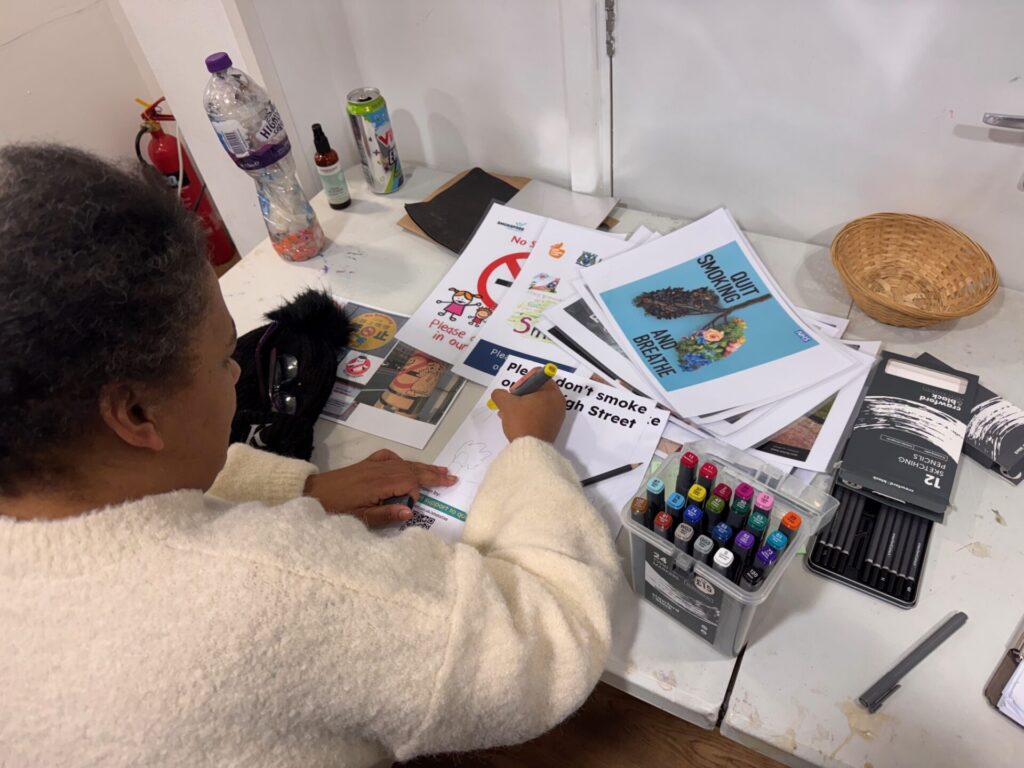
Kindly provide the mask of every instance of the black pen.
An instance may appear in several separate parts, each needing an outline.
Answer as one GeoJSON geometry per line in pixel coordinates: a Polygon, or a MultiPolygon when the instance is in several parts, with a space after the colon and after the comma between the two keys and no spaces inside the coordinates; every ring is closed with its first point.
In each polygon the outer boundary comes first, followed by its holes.
{"type": "Polygon", "coordinates": [[[587,487],[597,483],[632,471],[641,466],[638,462],[625,465],[619,467],[585,479],[581,481],[581,487],[587,487]]]}

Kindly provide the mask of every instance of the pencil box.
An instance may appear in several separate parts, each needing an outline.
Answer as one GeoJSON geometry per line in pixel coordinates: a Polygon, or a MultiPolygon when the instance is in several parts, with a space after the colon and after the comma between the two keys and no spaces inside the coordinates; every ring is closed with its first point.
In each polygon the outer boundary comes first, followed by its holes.
{"type": "Polygon", "coordinates": [[[942,523],[949,504],[977,389],[978,376],[958,371],[940,370],[919,360],[884,351],[873,371],[852,426],[838,471],[841,483],[887,506],[928,517],[942,523]]]}
{"type": "MultiPolygon", "coordinates": [[[[963,451],[968,456],[986,468],[996,473],[1013,484],[1018,486],[1024,479],[1024,409],[1008,401],[979,383],[974,405],[968,425],[963,451]]],[[[941,370],[955,373],[955,369],[928,353],[923,353],[916,359],[941,370]]]]}
{"type": "Polygon", "coordinates": [[[888,505],[874,496],[843,486],[837,478],[831,492],[840,501],[837,511],[826,526],[822,527],[808,546],[804,565],[814,573],[875,597],[898,607],[908,609],[916,605],[921,586],[933,522],[927,517],[888,505]]]}
{"type": "MultiPolygon", "coordinates": [[[[622,509],[623,533],[627,535],[630,558],[629,579],[633,590],[683,628],[697,635],[722,653],[734,656],[745,646],[758,609],[772,597],[783,574],[821,524],[827,523],[839,503],[821,488],[809,486],[787,472],[727,445],[711,440],[702,440],[686,445],[659,464],[652,463],[636,496],[622,509]],[[685,494],[693,477],[679,478],[689,466],[691,474],[699,462],[715,466],[714,486],[725,485],[739,493],[740,485],[747,484],[745,495],[772,495],[771,514],[758,535],[760,545],[783,528],[792,532],[771,567],[762,573],[754,588],[743,586],[741,577],[752,568],[734,569],[731,574],[721,572],[713,562],[703,562],[695,555],[694,542],[684,542],[674,534],[667,539],[635,514],[634,500],[643,501],[653,479],[667,496],[673,488],[685,494]],[[787,512],[799,515],[796,529],[786,528],[787,512]]],[[[720,549],[731,548],[739,534],[728,544],[721,544],[720,549]]],[[[735,512],[734,505],[722,514],[727,518],[735,512]]],[[[673,500],[668,496],[667,507],[673,500]]]]}

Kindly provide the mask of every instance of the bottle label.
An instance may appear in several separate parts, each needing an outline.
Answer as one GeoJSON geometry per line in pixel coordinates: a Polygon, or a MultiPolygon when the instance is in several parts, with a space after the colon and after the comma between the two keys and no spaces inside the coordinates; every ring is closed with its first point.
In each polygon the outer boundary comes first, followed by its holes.
{"type": "Polygon", "coordinates": [[[325,167],[317,166],[317,170],[320,176],[324,191],[329,203],[336,204],[342,204],[350,201],[350,195],[340,162],[325,167]]]}
{"type": "Polygon", "coordinates": [[[253,139],[260,146],[253,148],[241,123],[235,119],[212,121],[213,126],[223,146],[237,166],[247,171],[263,168],[279,161],[290,152],[290,143],[284,128],[283,122],[276,108],[272,108],[253,139]]]}
{"type": "Polygon", "coordinates": [[[224,148],[236,161],[249,155],[249,146],[240,123],[235,120],[220,120],[212,124],[224,148]]]}

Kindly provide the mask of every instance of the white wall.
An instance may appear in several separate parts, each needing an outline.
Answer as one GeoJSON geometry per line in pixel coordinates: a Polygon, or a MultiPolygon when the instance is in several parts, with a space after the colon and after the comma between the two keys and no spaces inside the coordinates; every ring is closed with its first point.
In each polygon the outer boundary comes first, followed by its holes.
{"type": "Polygon", "coordinates": [[[1024,289],[1024,194],[1016,188],[1024,170],[1024,134],[982,128],[983,111],[1024,113],[1024,3],[999,0],[912,0],[896,3],[885,0],[777,0],[771,3],[736,0],[618,0],[618,52],[614,61],[614,192],[633,206],[692,217],[720,204],[728,205],[745,229],[826,244],[845,222],[872,211],[908,211],[944,220],[975,238],[991,253],[1007,285],[1024,289]]]}
{"type": "MultiPolygon", "coordinates": [[[[570,179],[570,139],[567,120],[562,18],[566,6],[595,7],[594,0],[574,2],[543,0],[310,0],[299,13],[292,4],[269,0],[249,0],[253,8],[300,131],[298,140],[309,163],[313,152],[309,124],[322,122],[334,145],[349,163],[357,159],[344,111],[347,91],[359,86],[379,87],[388,102],[400,157],[407,163],[419,163],[454,171],[478,165],[496,172],[531,176],[568,186],[570,179]]],[[[587,18],[570,20],[576,25],[588,23],[587,18]]],[[[597,103],[597,92],[586,95],[597,103]]]]}
{"type": "Polygon", "coordinates": [[[0,142],[49,140],[72,144],[112,159],[134,158],[133,140],[139,125],[140,108],[132,99],[156,97],[153,85],[139,68],[121,33],[108,0],[4,0],[0,5],[0,112],[0,142]]]}

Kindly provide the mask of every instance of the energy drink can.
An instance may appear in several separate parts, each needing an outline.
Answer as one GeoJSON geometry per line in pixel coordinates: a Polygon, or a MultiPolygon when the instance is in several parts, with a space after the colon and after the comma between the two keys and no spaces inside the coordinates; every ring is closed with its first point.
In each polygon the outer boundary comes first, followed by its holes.
{"type": "Polygon", "coordinates": [[[347,109],[364,172],[369,188],[377,194],[387,194],[395,191],[402,185],[404,178],[395,143],[394,135],[386,103],[377,88],[362,87],[349,92],[347,96],[347,109]]]}

